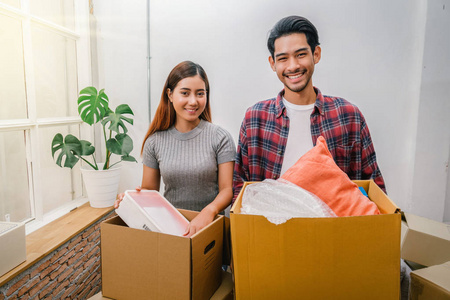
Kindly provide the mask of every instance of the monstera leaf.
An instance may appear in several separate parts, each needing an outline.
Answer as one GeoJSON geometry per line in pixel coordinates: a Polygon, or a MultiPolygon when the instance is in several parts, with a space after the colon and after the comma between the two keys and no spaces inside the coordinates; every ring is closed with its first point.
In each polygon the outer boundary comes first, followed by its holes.
{"type": "Polygon", "coordinates": [[[61,151],[58,156],[56,163],[58,166],[63,167],[61,163],[63,158],[65,157],[64,167],[72,168],[77,163],[79,159],[76,154],[81,152],[81,143],[75,136],[68,134],[64,140],[62,134],[58,133],[53,139],[52,144],[52,155],[54,159],[55,154],[58,150],[62,150],[61,151]]]}
{"type": "Polygon", "coordinates": [[[126,134],[124,133],[120,133],[122,134],[118,134],[113,138],[109,139],[106,143],[106,146],[108,150],[115,154],[120,155],[121,155],[121,160],[130,161],[136,161],[136,159],[128,154],[132,153],[131,152],[133,148],[133,142],[131,138],[126,134]]]}
{"type": "Polygon", "coordinates": [[[110,123],[108,129],[117,133],[118,134],[120,134],[120,128],[122,128],[123,134],[127,133],[127,129],[123,121],[125,121],[133,125],[133,119],[123,116],[125,114],[129,114],[134,115],[133,112],[129,106],[125,104],[121,104],[123,105],[119,105],[116,109],[115,112],[110,111],[107,115],[102,122],[103,127],[104,125],[105,127],[107,123],[110,123]]]}
{"type": "Polygon", "coordinates": [[[109,104],[109,100],[103,89],[97,93],[97,89],[94,87],[88,87],[80,90],[80,96],[78,99],[78,112],[82,120],[90,125],[98,122],[104,118],[107,113],[111,111],[108,106],[109,104]]]}
{"type": "Polygon", "coordinates": [[[61,150],[57,158],[56,164],[61,167],[67,167],[72,168],[78,161],[80,156],[90,155],[94,153],[95,149],[90,142],[84,140],[80,140],[76,137],[70,134],[69,134],[63,139],[63,135],[59,133],[53,138],[52,145],[52,155],[54,159],[55,153],[59,150],[61,150]],[[62,166],[62,161],[65,156],[64,166],[62,166]]]}

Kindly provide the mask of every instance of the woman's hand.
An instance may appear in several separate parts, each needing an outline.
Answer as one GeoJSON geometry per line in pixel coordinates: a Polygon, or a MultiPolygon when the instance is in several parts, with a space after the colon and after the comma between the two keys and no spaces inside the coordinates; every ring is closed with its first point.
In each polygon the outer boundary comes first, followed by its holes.
{"type": "MultiPolygon", "coordinates": [[[[114,208],[117,209],[119,207],[120,203],[123,199],[124,195],[124,193],[119,193],[117,197],[114,204],[114,208]]],[[[139,192],[140,192],[142,188],[139,185],[137,188],[136,186],[136,191],[139,192]]]]}
{"type": "Polygon", "coordinates": [[[191,236],[212,222],[217,214],[210,206],[207,206],[191,221],[183,235],[184,236],[190,237],[191,236]]]}

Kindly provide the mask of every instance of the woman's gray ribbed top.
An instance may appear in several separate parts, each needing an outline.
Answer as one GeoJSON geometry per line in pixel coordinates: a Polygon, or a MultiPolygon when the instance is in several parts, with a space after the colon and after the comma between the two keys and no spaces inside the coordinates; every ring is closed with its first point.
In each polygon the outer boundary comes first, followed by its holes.
{"type": "Polygon", "coordinates": [[[159,169],[165,186],[164,196],[177,208],[199,211],[215,199],[218,193],[218,164],[235,160],[235,145],[230,133],[218,126],[206,121],[202,120],[197,127],[186,133],[179,132],[173,126],[167,130],[157,132],[150,136],[145,143],[143,154],[143,163],[150,168],[159,169]]]}

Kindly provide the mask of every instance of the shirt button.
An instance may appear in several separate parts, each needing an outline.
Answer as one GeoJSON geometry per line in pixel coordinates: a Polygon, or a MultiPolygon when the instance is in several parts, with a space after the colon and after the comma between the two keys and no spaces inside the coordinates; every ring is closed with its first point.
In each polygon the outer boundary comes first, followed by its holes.
{"type": "Polygon", "coordinates": [[[283,153],[281,152],[283,151],[279,150],[276,152],[280,155],[283,153]]]}
{"type": "Polygon", "coordinates": [[[272,178],[275,179],[278,177],[275,175],[273,175],[272,178]]]}

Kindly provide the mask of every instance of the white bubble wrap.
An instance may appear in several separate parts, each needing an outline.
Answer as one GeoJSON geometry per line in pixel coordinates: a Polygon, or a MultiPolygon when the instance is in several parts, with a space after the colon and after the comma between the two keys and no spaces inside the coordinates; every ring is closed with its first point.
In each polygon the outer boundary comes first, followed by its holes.
{"type": "Polygon", "coordinates": [[[243,214],[261,215],[266,217],[268,221],[276,225],[284,223],[291,218],[300,217],[336,217],[336,215],[322,200],[315,195],[292,183],[283,179],[273,180],[269,178],[264,181],[252,184],[247,186],[243,194],[241,212],[243,214]]]}

